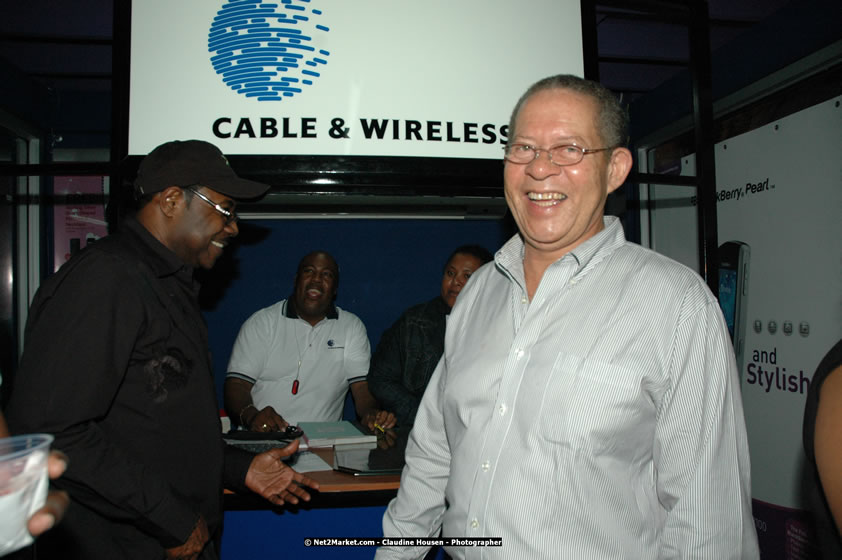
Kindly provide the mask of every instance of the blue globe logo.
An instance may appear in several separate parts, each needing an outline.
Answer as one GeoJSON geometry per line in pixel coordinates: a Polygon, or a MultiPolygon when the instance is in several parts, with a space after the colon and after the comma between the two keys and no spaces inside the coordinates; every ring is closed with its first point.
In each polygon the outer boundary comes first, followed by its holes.
{"type": "Polygon", "coordinates": [[[208,45],[213,67],[227,85],[237,93],[263,101],[280,101],[302,92],[303,87],[311,85],[320,75],[319,68],[327,64],[328,51],[318,48],[319,39],[329,32],[329,28],[319,23],[323,15],[322,11],[311,7],[311,0],[229,0],[219,10],[209,30],[208,45]]]}

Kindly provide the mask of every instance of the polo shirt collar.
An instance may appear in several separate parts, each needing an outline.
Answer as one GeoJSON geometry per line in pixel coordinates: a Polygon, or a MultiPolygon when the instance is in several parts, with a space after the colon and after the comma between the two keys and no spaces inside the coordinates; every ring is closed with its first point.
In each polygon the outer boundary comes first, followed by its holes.
{"type": "MultiPolygon", "coordinates": [[[[298,314],[296,310],[293,296],[291,295],[287,300],[285,308],[285,316],[288,318],[294,319],[298,318],[298,314]]],[[[331,302],[326,312],[325,319],[338,319],[338,312],[335,304],[331,302]]]]}

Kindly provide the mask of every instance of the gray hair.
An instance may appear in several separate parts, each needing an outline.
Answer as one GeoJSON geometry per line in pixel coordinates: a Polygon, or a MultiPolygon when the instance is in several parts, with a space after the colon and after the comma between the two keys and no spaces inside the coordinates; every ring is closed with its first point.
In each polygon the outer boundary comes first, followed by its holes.
{"type": "Polygon", "coordinates": [[[625,146],[628,141],[628,115],[612,92],[599,83],[572,75],[563,74],[547,77],[531,85],[520,98],[515,106],[510,118],[508,132],[509,140],[514,136],[516,119],[524,103],[533,95],[542,91],[554,89],[563,89],[587,96],[594,100],[597,106],[597,120],[596,125],[604,145],[599,147],[616,147],[625,146]]]}

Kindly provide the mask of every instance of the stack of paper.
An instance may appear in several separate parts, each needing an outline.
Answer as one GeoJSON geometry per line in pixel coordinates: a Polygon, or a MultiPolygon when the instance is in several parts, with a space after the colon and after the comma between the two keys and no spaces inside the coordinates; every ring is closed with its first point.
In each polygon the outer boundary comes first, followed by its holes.
{"type": "Polygon", "coordinates": [[[302,449],[306,443],[306,447],[328,447],[339,444],[377,443],[376,435],[369,435],[362,432],[350,422],[346,421],[339,421],[337,422],[300,422],[299,426],[302,430],[304,434],[301,439],[302,449]]]}

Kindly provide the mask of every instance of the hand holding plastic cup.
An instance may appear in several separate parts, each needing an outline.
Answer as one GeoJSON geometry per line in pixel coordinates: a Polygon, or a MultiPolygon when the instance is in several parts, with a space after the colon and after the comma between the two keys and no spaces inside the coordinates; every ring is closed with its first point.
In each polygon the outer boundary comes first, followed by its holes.
{"type": "Polygon", "coordinates": [[[33,539],[27,529],[27,521],[45,502],[49,485],[47,470],[47,459],[53,436],[48,434],[29,434],[0,439],[0,556],[31,544],[33,539]]]}

